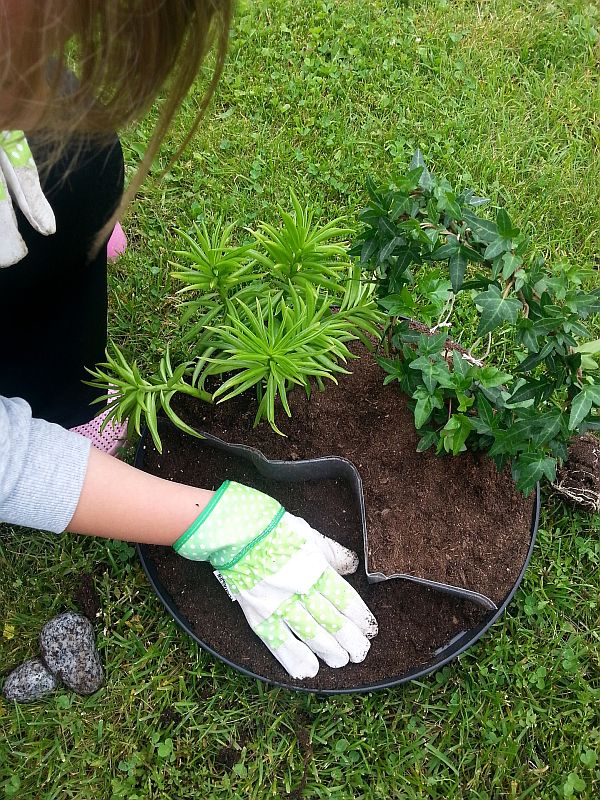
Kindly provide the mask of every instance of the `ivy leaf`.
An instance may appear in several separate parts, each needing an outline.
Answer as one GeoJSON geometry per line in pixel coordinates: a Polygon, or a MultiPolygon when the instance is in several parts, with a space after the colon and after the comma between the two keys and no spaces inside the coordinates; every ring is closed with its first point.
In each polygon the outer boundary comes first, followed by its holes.
{"type": "Polygon", "coordinates": [[[581,357],[581,369],[586,372],[595,371],[600,370],[600,365],[590,356],[583,354],[581,357]]]}
{"type": "Polygon", "coordinates": [[[503,264],[502,273],[503,280],[506,280],[512,276],[519,268],[524,263],[522,258],[511,253],[505,253],[502,259],[503,264]]]}
{"type": "Polygon", "coordinates": [[[437,365],[425,356],[421,356],[410,363],[410,368],[416,370],[420,370],[423,382],[431,395],[438,383],[437,378],[437,365]]]}
{"type": "Polygon", "coordinates": [[[378,300],[379,305],[385,309],[390,316],[411,316],[415,310],[415,301],[413,295],[405,286],[400,293],[392,294],[378,300]]]}
{"type": "Polygon", "coordinates": [[[397,228],[390,221],[386,216],[379,218],[378,225],[379,231],[383,236],[395,238],[397,234],[397,228]]]}
{"type": "Polygon", "coordinates": [[[514,288],[517,292],[521,290],[525,285],[527,281],[527,274],[524,269],[518,269],[515,274],[515,281],[514,288]]]}
{"type": "Polygon", "coordinates": [[[497,211],[496,222],[500,235],[506,239],[512,239],[519,235],[519,229],[513,227],[513,226],[508,213],[502,208],[497,211]]]}
{"type": "Polygon", "coordinates": [[[493,285],[487,291],[478,295],[475,299],[476,305],[481,308],[481,317],[477,332],[478,337],[482,336],[490,332],[504,322],[516,323],[519,311],[522,309],[522,304],[517,298],[504,298],[497,286],[493,285]]]}
{"type": "Polygon", "coordinates": [[[440,217],[440,215],[437,209],[437,204],[434,197],[430,197],[427,203],[426,210],[426,215],[433,224],[438,224],[440,217]]]}
{"type": "Polygon", "coordinates": [[[400,191],[407,194],[414,191],[420,184],[420,179],[422,176],[424,170],[426,169],[424,163],[420,165],[410,169],[408,173],[394,181],[400,191]]]}
{"type": "Polygon", "coordinates": [[[481,197],[472,195],[465,201],[470,205],[474,207],[484,205],[490,202],[490,198],[481,197]]]}
{"type": "Polygon", "coordinates": [[[600,339],[591,341],[585,342],[572,349],[576,352],[589,355],[600,355],[600,339]]]}
{"type": "Polygon", "coordinates": [[[431,255],[432,260],[445,260],[455,255],[460,248],[459,242],[457,237],[453,235],[448,235],[446,242],[435,249],[431,255]]]}
{"type": "Polygon", "coordinates": [[[574,308],[580,317],[585,318],[592,314],[600,313],[600,289],[597,289],[592,292],[586,293],[582,292],[569,300],[569,305],[574,308]]]}
{"type": "Polygon", "coordinates": [[[466,440],[473,429],[473,425],[467,416],[463,414],[453,414],[442,430],[443,444],[446,451],[456,455],[466,449],[465,444],[466,440]]]}
{"type": "Polygon", "coordinates": [[[521,362],[520,362],[516,368],[516,372],[527,372],[532,370],[548,356],[552,353],[555,348],[555,342],[551,341],[546,343],[540,351],[532,354],[521,362]]]}
{"type": "Polygon", "coordinates": [[[511,241],[502,237],[498,237],[488,245],[483,255],[484,259],[491,261],[508,250],[510,249],[511,241]]]}
{"type": "Polygon", "coordinates": [[[494,222],[480,218],[475,214],[465,209],[463,211],[463,220],[467,223],[468,227],[478,242],[489,244],[497,238],[498,234],[498,227],[494,222]]]}
{"type": "Polygon", "coordinates": [[[557,436],[563,431],[566,435],[567,427],[567,415],[559,409],[555,408],[540,417],[540,429],[533,440],[536,445],[540,446],[552,441],[557,436]]]}
{"type": "Polygon", "coordinates": [[[424,452],[437,443],[438,439],[438,432],[430,430],[425,432],[423,436],[420,439],[417,446],[417,452],[424,452]]]}
{"type": "Polygon", "coordinates": [[[511,375],[491,366],[487,366],[479,369],[476,376],[481,386],[487,389],[500,386],[507,383],[512,379],[512,375],[511,375]]]}
{"type": "Polygon", "coordinates": [[[569,430],[575,430],[582,421],[587,417],[591,410],[593,403],[592,396],[588,393],[584,389],[574,397],[571,405],[571,409],[568,426],[569,430]]]}
{"type": "Polygon", "coordinates": [[[399,195],[394,201],[390,210],[390,219],[395,222],[401,215],[410,213],[412,202],[411,198],[406,195],[399,195]]]}
{"type": "Polygon", "coordinates": [[[414,396],[418,397],[414,412],[415,422],[415,428],[418,429],[422,427],[428,420],[435,408],[442,408],[442,401],[436,396],[432,394],[426,396],[421,390],[421,393],[418,389],[414,396]]]}
{"type": "Polygon", "coordinates": [[[521,344],[531,353],[535,353],[539,350],[538,337],[534,331],[534,322],[528,318],[522,317],[524,318],[519,319],[516,325],[517,340],[521,344]]]}
{"type": "Polygon", "coordinates": [[[592,400],[593,406],[596,407],[600,406],[600,385],[594,384],[586,384],[583,390],[592,400]]]}
{"type": "Polygon", "coordinates": [[[421,166],[422,170],[419,180],[419,185],[426,191],[431,190],[434,184],[432,177],[426,166],[422,152],[418,148],[414,154],[409,167],[412,171],[413,170],[421,166]]]}
{"type": "MultiPolygon", "coordinates": [[[[395,348],[399,350],[402,349],[402,344],[411,345],[415,345],[419,348],[423,338],[429,338],[419,331],[416,331],[409,328],[409,324],[407,320],[402,320],[395,328],[394,334],[392,338],[392,343],[395,348]]],[[[419,350],[420,354],[426,354],[419,350]]]]}
{"type": "Polygon", "coordinates": [[[435,377],[439,385],[444,388],[456,388],[462,382],[450,370],[446,360],[442,358],[435,362],[435,377]]]}
{"type": "Polygon", "coordinates": [[[531,493],[535,487],[538,481],[545,477],[551,482],[555,480],[556,474],[556,459],[538,454],[534,453],[524,453],[517,458],[513,466],[513,476],[516,482],[517,489],[527,495],[531,493]]]}
{"type": "Polygon", "coordinates": [[[400,245],[405,244],[403,237],[395,236],[380,250],[379,257],[379,263],[382,263],[388,259],[393,253],[396,248],[400,245]]]}
{"type": "Polygon", "coordinates": [[[390,383],[392,380],[396,379],[400,381],[405,375],[406,371],[405,364],[401,359],[393,359],[378,357],[377,362],[387,374],[384,384],[390,383]]]}
{"type": "Polygon", "coordinates": [[[474,289],[487,289],[493,283],[488,276],[480,275],[474,278],[467,281],[463,283],[462,290],[464,291],[474,289]]]}
{"type": "Polygon", "coordinates": [[[459,292],[463,283],[464,278],[467,265],[467,260],[462,251],[462,247],[449,259],[449,264],[450,278],[452,283],[452,287],[455,293],[459,292]]]}
{"type": "Polygon", "coordinates": [[[580,338],[585,338],[589,337],[590,333],[587,327],[586,327],[580,322],[572,317],[565,321],[564,328],[565,331],[574,335],[580,338]]]}
{"type": "Polygon", "coordinates": [[[497,423],[491,403],[486,399],[484,395],[478,394],[477,401],[478,419],[476,418],[472,421],[482,423],[476,427],[479,433],[490,433],[497,427],[497,423]]]}
{"type": "Polygon", "coordinates": [[[506,405],[515,405],[532,399],[536,399],[542,396],[547,388],[552,384],[546,379],[537,380],[531,379],[517,388],[510,397],[506,399],[506,405]]]}
{"type": "Polygon", "coordinates": [[[370,239],[368,239],[363,243],[360,254],[360,261],[363,266],[369,263],[371,259],[375,253],[377,249],[377,241],[374,237],[370,239]]]}
{"type": "Polygon", "coordinates": [[[455,220],[460,220],[462,216],[462,210],[460,205],[457,200],[456,195],[450,191],[446,191],[438,200],[438,208],[440,211],[444,211],[455,220]]]}
{"type": "Polygon", "coordinates": [[[485,260],[478,250],[470,246],[462,244],[460,248],[460,251],[465,258],[469,261],[472,261],[476,263],[484,263],[485,260]]]}
{"type": "Polygon", "coordinates": [[[396,261],[391,270],[389,285],[392,292],[399,291],[407,281],[407,270],[413,262],[419,262],[419,252],[414,248],[407,247],[402,249],[396,258],[396,261]]]}
{"type": "Polygon", "coordinates": [[[459,351],[453,349],[452,354],[452,364],[454,372],[462,378],[467,378],[471,370],[471,366],[467,360],[463,358],[459,351]]]}
{"type": "Polygon", "coordinates": [[[415,291],[417,293],[430,303],[437,309],[441,311],[450,298],[451,294],[451,286],[450,282],[444,279],[438,274],[432,274],[428,274],[419,276],[416,282],[415,291]]]}
{"type": "Polygon", "coordinates": [[[465,189],[459,197],[460,202],[470,205],[474,207],[486,204],[486,203],[491,202],[489,198],[480,197],[475,195],[473,189],[465,189]]]}
{"type": "Polygon", "coordinates": [[[503,395],[503,391],[501,387],[486,388],[481,385],[481,393],[489,400],[493,407],[499,410],[505,408],[504,398],[503,395]]]}
{"type": "Polygon", "coordinates": [[[516,422],[506,431],[498,431],[496,435],[496,440],[494,444],[490,449],[489,453],[491,457],[501,453],[516,454],[522,447],[522,443],[526,442],[534,436],[539,423],[538,419],[534,417],[521,419],[516,422]]]}
{"type": "Polygon", "coordinates": [[[433,334],[428,334],[420,333],[417,341],[418,351],[420,355],[433,355],[439,353],[444,346],[447,339],[447,332],[443,330],[433,334]]]}
{"type": "Polygon", "coordinates": [[[475,399],[472,395],[468,395],[458,391],[456,393],[456,398],[459,404],[458,407],[458,411],[462,412],[466,412],[474,403],[475,399]]]}

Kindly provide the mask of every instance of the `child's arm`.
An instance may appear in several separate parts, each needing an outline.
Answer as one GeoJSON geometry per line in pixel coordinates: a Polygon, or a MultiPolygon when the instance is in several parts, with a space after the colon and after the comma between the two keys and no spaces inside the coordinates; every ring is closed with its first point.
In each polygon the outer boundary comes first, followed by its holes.
{"type": "Polygon", "coordinates": [[[92,447],[90,453],[86,475],[77,507],[67,530],[72,532],[137,542],[170,545],[182,534],[199,515],[212,496],[214,492],[169,481],[148,474],[120,461],[92,447]]]}
{"type": "Polygon", "coordinates": [[[0,398],[0,522],[57,532],[68,529],[74,532],[134,541],[171,545],[199,514],[211,496],[212,492],[171,482],[149,475],[123,463],[91,447],[89,440],[57,425],[32,417],[29,405],[24,400],[0,398]]]}

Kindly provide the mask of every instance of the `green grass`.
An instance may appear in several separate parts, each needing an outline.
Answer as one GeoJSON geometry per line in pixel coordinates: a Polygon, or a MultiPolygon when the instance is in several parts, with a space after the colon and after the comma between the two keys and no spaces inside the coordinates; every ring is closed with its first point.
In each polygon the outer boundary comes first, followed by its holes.
{"type": "MultiPolygon", "coordinates": [[[[62,691],[28,708],[0,702],[0,796],[47,800],[70,798],[279,798],[291,793],[308,798],[437,798],[468,799],[597,797],[600,790],[600,636],[599,632],[600,524],[546,497],[537,550],[524,583],[508,613],[478,645],[451,665],[419,683],[362,697],[318,698],[272,689],[242,678],[198,650],[163,612],[127,545],[3,529],[0,539],[0,670],[8,669],[34,653],[38,628],[55,613],[70,607],[78,573],[93,572],[102,604],[97,633],[107,674],[106,687],[88,699],[62,691]]],[[[111,332],[142,363],[154,363],[169,339],[178,340],[169,255],[178,243],[175,228],[188,228],[195,219],[238,221],[242,226],[276,219],[276,203],[287,204],[290,188],[314,206],[322,220],[356,212],[363,201],[366,175],[382,180],[405,166],[418,145],[432,168],[503,203],[517,224],[526,228],[542,252],[597,270],[600,197],[598,43],[600,16],[592,2],[439,1],[423,2],[262,0],[239,8],[226,74],[208,119],[180,162],[161,180],[152,175],[126,224],[131,249],[112,271],[111,332]]],[[[196,102],[191,97],[159,159],[164,165],[189,122],[196,102]]],[[[129,167],[150,133],[146,122],[124,136],[129,167]]]]}

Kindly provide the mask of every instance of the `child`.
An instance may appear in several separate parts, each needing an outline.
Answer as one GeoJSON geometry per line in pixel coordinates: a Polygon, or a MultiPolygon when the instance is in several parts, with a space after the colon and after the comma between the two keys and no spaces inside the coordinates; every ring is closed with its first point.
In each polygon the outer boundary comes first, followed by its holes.
{"type": "Polygon", "coordinates": [[[82,384],[86,368],[103,359],[106,340],[106,242],[116,220],[141,182],[171,120],[191,84],[212,41],[217,40],[216,68],[200,112],[205,108],[222,68],[231,11],[229,0],[49,0],[41,5],[31,0],[0,0],[0,103],[0,202],[0,321],[0,520],[22,526],[173,546],[185,557],[212,562],[236,597],[251,626],[291,675],[302,679],[318,672],[317,654],[333,667],[364,659],[377,624],[363,602],[340,576],[356,569],[356,556],[283,511],[275,500],[245,487],[226,483],[216,492],[174,483],[143,473],[109,455],[123,431],[108,426],[102,440],[89,441],[94,427],[89,405],[94,392],[82,384]],[[143,113],[166,83],[169,95],[142,164],[122,199],[123,164],[119,145],[112,132],[143,113]],[[77,59],[78,79],[69,78],[64,67],[66,46],[77,59]],[[262,548],[268,548],[269,566],[259,557],[262,548]]]}

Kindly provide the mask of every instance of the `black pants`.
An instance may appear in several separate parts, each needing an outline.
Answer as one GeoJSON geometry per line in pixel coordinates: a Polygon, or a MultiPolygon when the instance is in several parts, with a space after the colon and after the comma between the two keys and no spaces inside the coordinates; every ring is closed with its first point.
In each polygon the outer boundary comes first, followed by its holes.
{"type": "MultiPolygon", "coordinates": [[[[104,360],[107,334],[107,275],[106,246],[102,247],[95,258],[90,259],[89,252],[95,236],[117,207],[123,188],[123,156],[117,139],[110,143],[75,145],[65,152],[60,162],[41,170],[40,177],[44,192],[55,213],[57,225],[56,234],[46,237],[34,231],[17,208],[19,229],[28,247],[28,255],[17,264],[0,270],[0,396],[24,398],[31,404],[34,416],[69,427],[87,422],[99,411],[89,403],[102,393],[81,383],[90,377],[84,369],[104,360]]],[[[29,141],[36,163],[43,164],[45,153],[31,136],[29,141]]]]}

